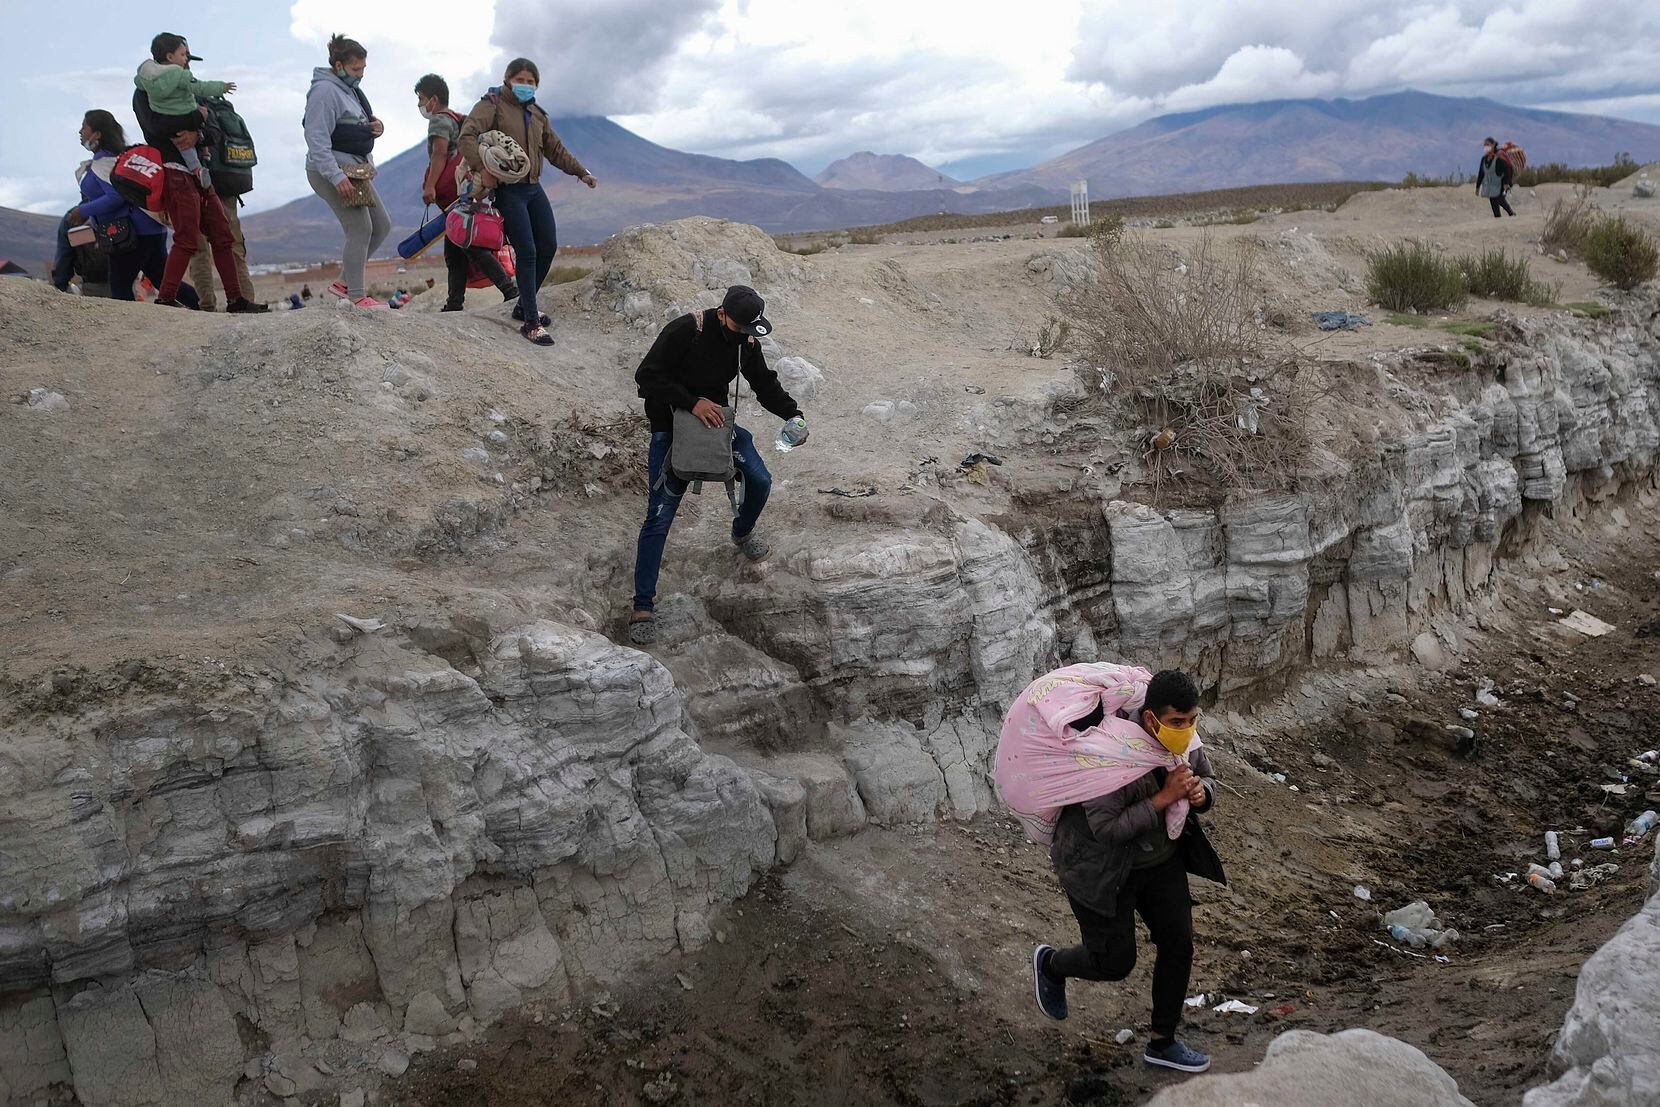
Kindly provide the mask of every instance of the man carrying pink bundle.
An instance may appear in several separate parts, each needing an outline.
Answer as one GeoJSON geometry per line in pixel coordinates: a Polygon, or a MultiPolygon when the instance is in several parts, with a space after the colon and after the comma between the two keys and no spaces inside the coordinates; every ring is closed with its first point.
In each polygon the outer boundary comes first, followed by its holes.
{"type": "Polygon", "coordinates": [[[1194,1073],[1209,1069],[1210,1058],[1175,1039],[1194,957],[1188,872],[1225,884],[1221,861],[1200,827],[1196,814],[1213,809],[1217,787],[1210,762],[1196,735],[1199,691],[1187,674],[1104,664],[1076,665],[1048,674],[1025,689],[1006,718],[998,749],[997,780],[1000,794],[1034,841],[1048,845],[1057,876],[1080,926],[1081,944],[1063,950],[1040,944],[1033,955],[1034,990],[1041,1011],[1056,1020],[1067,1018],[1066,979],[1123,980],[1137,961],[1135,915],[1146,924],[1157,952],[1152,985],[1152,1038],[1143,1054],[1147,1063],[1194,1073]]]}

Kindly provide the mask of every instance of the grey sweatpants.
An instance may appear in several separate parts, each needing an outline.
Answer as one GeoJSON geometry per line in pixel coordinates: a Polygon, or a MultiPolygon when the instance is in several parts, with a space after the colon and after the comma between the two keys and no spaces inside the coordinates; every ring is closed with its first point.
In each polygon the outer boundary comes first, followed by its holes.
{"type": "Polygon", "coordinates": [[[368,207],[348,207],[332,182],[308,168],[307,179],[313,189],[330,207],[346,235],[342,261],[342,281],[347,287],[349,299],[355,300],[365,296],[365,264],[367,259],[385,240],[391,229],[390,219],[377,193],[375,203],[368,207]]]}

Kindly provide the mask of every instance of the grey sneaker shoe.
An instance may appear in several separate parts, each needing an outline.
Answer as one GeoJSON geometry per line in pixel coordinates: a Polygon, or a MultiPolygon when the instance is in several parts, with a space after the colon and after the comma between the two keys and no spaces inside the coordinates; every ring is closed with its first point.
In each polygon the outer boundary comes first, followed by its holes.
{"type": "Polygon", "coordinates": [[[753,533],[743,537],[733,536],[733,542],[747,559],[751,561],[758,561],[766,557],[770,550],[769,545],[753,533]]]}
{"type": "Polygon", "coordinates": [[[1144,1054],[1144,1059],[1148,1064],[1170,1068],[1189,1073],[1203,1073],[1211,1067],[1211,1057],[1190,1048],[1178,1040],[1173,1040],[1169,1045],[1162,1048],[1155,1048],[1150,1042],[1144,1054]]]}
{"type": "Polygon", "coordinates": [[[1034,991],[1037,1003],[1043,1014],[1054,1020],[1065,1020],[1068,1016],[1065,980],[1050,976],[1046,970],[1046,964],[1055,951],[1048,944],[1039,944],[1033,954],[1034,991]]]}

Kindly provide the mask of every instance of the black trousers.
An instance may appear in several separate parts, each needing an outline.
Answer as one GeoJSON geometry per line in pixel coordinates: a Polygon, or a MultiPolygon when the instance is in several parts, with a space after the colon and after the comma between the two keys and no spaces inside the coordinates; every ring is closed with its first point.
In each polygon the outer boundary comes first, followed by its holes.
{"type": "Polygon", "coordinates": [[[1515,213],[1508,202],[1505,196],[1502,195],[1489,198],[1493,216],[1496,218],[1501,218],[1501,210],[1513,216],[1515,213]]]}
{"type": "Polygon", "coordinates": [[[446,306],[457,309],[463,307],[470,267],[474,266],[501,291],[505,298],[512,298],[518,294],[514,280],[508,277],[494,252],[483,248],[464,249],[445,237],[444,254],[447,272],[447,293],[446,306]]]}
{"type": "MultiPolygon", "coordinates": [[[[148,277],[155,288],[160,289],[167,258],[167,235],[163,234],[137,236],[137,248],[127,253],[109,255],[111,298],[128,301],[134,300],[133,285],[140,275],[148,277]]],[[[191,309],[198,309],[200,302],[196,290],[189,283],[181,283],[177,299],[181,305],[191,309]]]]}
{"type": "Polygon", "coordinates": [[[1152,983],[1152,1029],[1155,1037],[1173,1037],[1179,1024],[1193,961],[1193,933],[1191,903],[1186,870],[1180,852],[1153,868],[1132,870],[1117,900],[1117,914],[1107,917],[1068,896],[1079,925],[1083,943],[1052,954],[1046,968],[1056,977],[1113,981],[1125,979],[1137,962],[1135,915],[1139,914],[1148,929],[1157,954],[1152,983]]]}

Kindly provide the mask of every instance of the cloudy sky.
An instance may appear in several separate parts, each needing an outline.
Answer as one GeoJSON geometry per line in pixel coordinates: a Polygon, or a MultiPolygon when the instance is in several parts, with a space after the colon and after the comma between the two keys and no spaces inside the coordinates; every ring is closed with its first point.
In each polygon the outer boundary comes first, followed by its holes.
{"type": "Polygon", "coordinates": [[[251,210],[274,206],[305,192],[300,120],[312,66],[322,64],[327,34],[341,30],[364,42],[370,53],[364,89],[389,127],[380,149],[389,155],[420,141],[425,126],[413,110],[413,81],[434,69],[448,78],[460,110],[493,81],[507,57],[535,58],[543,72],[542,104],[555,114],[606,113],[654,142],[729,157],[781,156],[809,174],[856,149],[909,153],[964,179],[1030,164],[1161,113],[1237,101],[1313,96],[1360,96],[1411,88],[1660,122],[1660,5],[1648,0],[1489,0],[1483,3],[1352,0],[1345,4],[1268,0],[1000,0],[470,0],[404,0],[355,6],[334,0],[90,1],[70,21],[51,5],[0,0],[8,10],[10,110],[0,114],[0,206],[61,212],[73,198],[79,116],[88,107],[107,107],[130,125],[131,75],[159,29],[185,34],[204,60],[194,67],[202,77],[233,80],[261,156],[251,210]]]}

